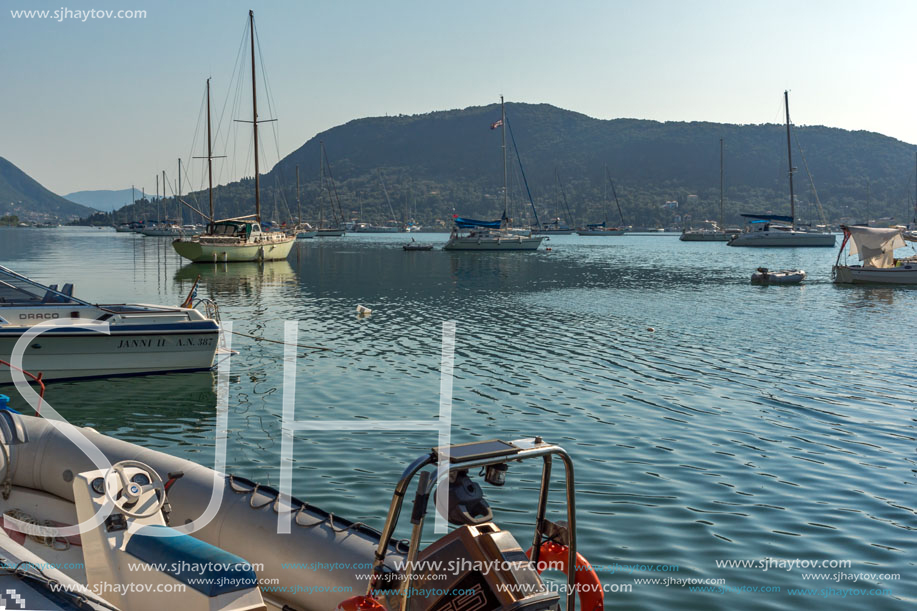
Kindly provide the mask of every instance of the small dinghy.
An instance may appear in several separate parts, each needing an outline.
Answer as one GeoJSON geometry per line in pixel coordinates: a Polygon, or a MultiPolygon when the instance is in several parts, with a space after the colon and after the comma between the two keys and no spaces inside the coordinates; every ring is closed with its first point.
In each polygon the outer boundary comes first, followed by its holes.
{"type": "Polygon", "coordinates": [[[433,249],[433,244],[422,244],[418,243],[412,238],[411,243],[405,244],[403,246],[403,250],[408,251],[428,251],[433,249]]]}
{"type": "MultiPolygon", "coordinates": [[[[573,464],[565,450],[536,437],[511,441],[491,440],[432,449],[412,462],[398,480],[381,530],[334,515],[270,487],[66,423],[0,410],[0,473],[2,477],[0,551],[8,570],[0,574],[2,590],[16,593],[33,609],[145,610],[149,609],[279,611],[474,609],[484,611],[557,611],[561,607],[558,593],[547,588],[538,573],[544,568],[570,567],[564,592],[567,609],[602,609],[602,586],[592,568],[576,552],[573,464]],[[495,523],[481,486],[472,479],[481,471],[485,483],[502,487],[510,481],[508,467],[529,458],[543,465],[531,551],[495,523]],[[449,534],[422,537],[425,518],[433,510],[455,527],[449,534]],[[562,465],[566,490],[558,499],[551,475],[552,458],[562,465]],[[551,507],[566,505],[566,524],[545,520],[551,492],[551,507]],[[410,540],[394,538],[404,503],[410,527],[410,540]]],[[[518,525],[518,512],[509,519],[518,525]]]]}
{"type": "Polygon", "coordinates": [[[768,268],[760,267],[752,275],[751,282],[755,284],[799,284],[808,276],[804,270],[788,270],[770,271],[768,268]]]}

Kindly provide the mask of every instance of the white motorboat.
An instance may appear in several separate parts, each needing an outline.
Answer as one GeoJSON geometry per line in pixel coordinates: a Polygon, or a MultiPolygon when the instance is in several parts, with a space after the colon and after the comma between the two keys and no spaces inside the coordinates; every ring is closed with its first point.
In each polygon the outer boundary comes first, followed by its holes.
{"type": "Polygon", "coordinates": [[[140,232],[144,235],[150,237],[175,237],[182,236],[184,233],[182,226],[174,223],[158,223],[150,227],[145,228],[140,232]]]}
{"type": "Polygon", "coordinates": [[[845,284],[899,284],[910,285],[917,284],[917,256],[902,258],[894,258],[894,250],[906,246],[905,240],[917,242],[917,237],[900,227],[890,228],[875,228],[863,226],[842,226],[844,237],[833,271],[834,282],[845,284]],[[840,257],[849,241],[849,256],[858,255],[861,265],[840,265],[840,257]]]}
{"type": "Polygon", "coordinates": [[[488,226],[495,222],[499,225],[500,221],[478,221],[471,219],[455,218],[456,225],[448,241],[444,246],[444,250],[513,251],[528,251],[537,250],[545,238],[542,236],[526,235],[488,226]]]}
{"type": "Polygon", "coordinates": [[[806,271],[797,269],[773,271],[763,267],[759,267],[751,276],[751,282],[754,284],[800,284],[807,276],[806,271]]]}
{"type": "MultiPolygon", "coordinates": [[[[45,286],[0,265],[0,360],[10,362],[18,341],[26,342],[22,363],[25,370],[41,372],[43,380],[51,380],[205,370],[211,368],[219,342],[218,315],[214,307],[210,317],[191,307],[174,307],[140,304],[114,304],[96,305],[73,297],[73,286],[67,283],[58,291],[57,285],[45,286]],[[30,332],[40,334],[30,338],[30,332]]],[[[0,384],[9,384],[11,380],[8,368],[0,367],[0,384]]]]}
{"type": "Polygon", "coordinates": [[[741,233],[733,234],[726,244],[730,246],[747,247],[830,247],[835,245],[835,238],[834,234],[824,232],[804,230],[793,225],[793,217],[773,215],[742,214],[748,221],[746,228],[741,233]]]}
{"type": "Polygon", "coordinates": [[[559,593],[548,589],[538,574],[542,568],[570,567],[563,592],[567,609],[603,609],[602,585],[593,569],[577,552],[573,464],[566,451],[537,437],[508,442],[492,440],[434,449],[411,462],[397,483],[381,530],[334,515],[277,489],[225,473],[225,436],[221,451],[219,434],[215,469],[74,426],[62,420],[47,420],[0,409],[3,529],[0,533],[0,551],[9,570],[0,575],[3,590],[32,609],[178,610],[406,610],[559,611],[559,593]],[[472,479],[481,470],[488,485],[502,486],[510,481],[510,467],[526,459],[544,464],[530,558],[509,531],[500,528],[479,484],[472,479]],[[422,546],[427,514],[434,511],[456,528],[422,546]],[[551,499],[551,458],[561,461],[565,472],[565,499],[551,499]],[[413,525],[410,541],[393,538],[406,499],[414,508],[407,512],[413,525]],[[566,508],[566,525],[544,519],[549,501],[566,508]],[[437,487],[437,465],[448,474],[437,487]]]}
{"type": "Polygon", "coordinates": [[[740,232],[740,230],[723,230],[716,221],[704,221],[701,228],[684,229],[678,240],[685,241],[719,241],[717,242],[729,241],[732,237],[740,232]]]}
{"type": "Polygon", "coordinates": [[[748,221],[744,231],[731,237],[726,245],[740,247],[831,247],[835,245],[835,235],[826,231],[802,229],[797,226],[793,177],[796,168],[793,167],[788,99],[788,92],[785,91],[786,128],[789,171],[788,170],[791,216],[783,216],[767,214],[742,214],[748,221]]]}
{"type": "Polygon", "coordinates": [[[210,91],[210,79],[207,79],[207,154],[209,186],[209,223],[207,231],[195,236],[178,239],[172,242],[173,247],[179,255],[193,262],[214,262],[269,261],[286,259],[295,244],[295,235],[288,236],[283,232],[264,232],[261,223],[258,122],[255,70],[255,33],[253,17],[250,11],[250,34],[252,73],[253,142],[255,214],[246,216],[214,221],[212,182],[212,158],[210,91]]]}

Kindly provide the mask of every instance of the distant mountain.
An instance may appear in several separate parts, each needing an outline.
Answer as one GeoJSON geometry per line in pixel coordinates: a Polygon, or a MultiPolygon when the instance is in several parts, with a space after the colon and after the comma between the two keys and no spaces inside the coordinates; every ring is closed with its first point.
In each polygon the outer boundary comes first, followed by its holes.
{"type": "MultiPolygon", "coordinates": [[[[525,190],[528,185],[542,221],[555,216],[579,223],[603,221],[606,208],[611,224],[620,220],[604,175],[604,165],[614,182],[627,225],[672,225],[687,216],[697,220],[719,215],[719,139],[726,139],[725,173],[727,220],[737,222],[741,212],[789,214],[785,129],[781,124],[738,125],[697,122],[663,122],[629,119],[600,120],[545,104],[507,103],[510,214],[524,222],[532,217],[525,190]],[[567,195],[565,207],[555,170],[567,195]],[[524,178],[515,155],[517,148],[524,167],[524,178]]],[[[320,217],[359,217],[371,222],[413,216],[423,224],[448,223],[453,214],[493,219],[501,216],[503,173],[500,130],[489,129],[500,116],[499,104],[409,116],[379,117],[354,120],[319,134],[279,162],[261,181],[263,218],[285,220],[296,214],[295,167],[301,167],[303,216],[311,221],[320,217]],[[343,210],[331,209],[327,170],[324,196],[320,198],[318,162],[320,142],[324,142],[343,210]],[[391,209],[380,180],[384,179],[391,209]]],[[[909,221],[913,215],[914,157],[917,147],[879,134],[808,125],[792,131],[804,154],[793,144],[798,217],[816,222],[820,217],[807,171],[811,173],[821,203],[829,220],[890,216],[909,221]]],[[[253,213],[253,180],[248,178],[215,189],[217,218],[253,213]]],[[[155,208],[141,205],[118,210],[118,221],[155,216],[155,208]]],[[[204,210],[207,193],[186,195],[186,199],[204,210]]]]}
{"type": "Polygon", "coordinates": [[[69,220],[88,216],[95,211],[90,208],[70,201],[51,192],[6,159],[0,157],[0,216],[16,215],[22,221],[69,220]]]}
{"type": "Polygon", "coordinates": [[[119,190],[87,190],[70,193],[63,196],[65,199],[102,211],[108,212],[116,210],[128,204],[132,203],[132,197],[139,199],[140,191],[129,189],[123,189],[119,190]]]}

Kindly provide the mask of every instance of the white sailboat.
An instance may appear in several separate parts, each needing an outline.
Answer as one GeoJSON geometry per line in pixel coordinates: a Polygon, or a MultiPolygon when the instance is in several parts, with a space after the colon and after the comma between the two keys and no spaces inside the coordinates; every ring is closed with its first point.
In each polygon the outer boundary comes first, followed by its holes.
{"type": "Polygon", "coordinates": [[[798,228],[795,213],[795,198],[793,184],[793,175],[795,171],[792,162],[788,92],[785,91],[786,124],[791,216],[790,217],[767,214],[745,214],[741,215],[749,221],[743,232],[732,237],[728,242],[728,246],[761,247],[830,247],[835,245],[835,235],[826,232],[806,230],[798,228]]]}
{"type": "Polygon", "coordinates": [[[289,236],[282,232],[263,232],[261,222],[258,123],[255,66],[255,37],[253,11],[249,11],[252,72],[252,99],[254,142],[254,156],[255,214],[246,216],[215,221],[213,210],[212,177],[212,153],[210,107],[210,81],[207,79],[207,128],[208,166],[210,201],[210,223],[207,231],[197,236],[175,240],[172,244],[178,254],[193,262],[209,262],[266,261],[286,259],[295,243],[295,236],[289,236]]]}
{"type": "Polygon", "coordinates": [[[503,177],[503,191],[504,207],[502,219],[495,221],[483,221],[453,216],[454,225],[450,238],[442,249],[446,250],[507,251],[512,250],[522,250],[526,251],[537,250],[545,238],[534,234],[529,230],[510,230],[506,212],[508,205],[506,143],[506,120],[504,100],[501,95],[501,119],[492,125],[492,129],[502,127],[503,177]]]}
{"type": "Polygon", "coordinates": [[[625,234],[623,213],[621,209],[614,184],[610,179],[606,164],[604,171],[606,181],[603,185],[603,197],[604,219],[602,223],[598,223],[588,224],[584,227],[577,230],[577,234],[581,236],[619,236],[625,234]],[[607,199],[607,184],[611,184],[614,198],[618,209],[621,222],[621,227],[608,226],[607,199]]]}
{"type": "Polygon", "coordinates": [[[703,222],[703,227],[696,229],[684,229],[679,239],[682,241],[728,241],[731,237],[739,232],[739,230],[732,231],[725,229],[725,209],[724,186],[724,141],[721,137],[720,142],[720,215],[719,222],[707,220],[703,222]]]}
{"type": "MultiPolygon", "coordinates": [[[[340,223],[337,227],[326,225],[324,215],[324,196],[326,192],[325,181],[325,167],[328,166],[329,177],[334,194],[336,195],[336,188],[333,182],[333,176],[331,172],[330,163],[327,158],[323,141],[320,141],[320,166],[319,217],[319,223],[316,229],[316,237],[344,237],[347,228],[342,218],[340,223]]],[[[334,212],[334,201],[332,198],[331,203],[331,211],[334,212]]],[[[329,190],[329,199],[332,194],[329,190]]]]}
{"type": "Polygon", "coordinates": [[[917,236],[913,236],[902,227],[884,228],[876,228],[865,226],[842,226],[844,237],[832,272],[835,283],[846,284],[899,284],[912,285],[917,284],[917,256],[902,258],[894,258],[894,250],[906,246],[905,240],[917,242],[917,236]],[[840,265],[840,257],[849,241],[849,256],[858,255],[860,265],[840,265]]]}

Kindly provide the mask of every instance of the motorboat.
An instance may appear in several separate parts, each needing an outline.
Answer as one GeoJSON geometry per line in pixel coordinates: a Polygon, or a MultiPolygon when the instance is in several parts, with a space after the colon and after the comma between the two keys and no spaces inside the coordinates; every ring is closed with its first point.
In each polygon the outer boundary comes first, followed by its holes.
{"type": "Polygon", "coordinates": [[[777,215],[757,214],[742,214],[748,221],[745,229],[740,233],[732,235],[727,242],[727,246],[746,247],[830,247],[835,245],[835,235],[831,233],[802,229],[793,224],[793,217],[777,215]]]}
{"type": "Polygon", "coordinates": [[[449,239],[442,249],[447,250],[511,251],[527,251],[538,250],[545,236],[527,234],[523,232],[509,230],[505,228],[505,216],[503,221],[484,221],[454,217],[454,227],[449,239]]]}
{"type": "MultiPolygon", "coordinates": [[[[42,373],[42,380],[52,380],[206,370],[212,367],[219,344],[219,314],[214,303],[205,300],[205,313],[190,307],[175,307],[141,304],[93,304],[74,297],[72,284],[46,286],[0,265],[0,360],[13,362],[20,368],[42,373]],[[23,348],[21,365],[15,363],[13,357],[17,345],[23,348]]],[[[0,366],[0,384],[11,384],[10,370],[0,366]]]]}
{"type": "Polygon", "coordinates": [[[741,214],[748,221],[742,233],[737,234],[730,238],[726,245],[738,247],[833,247],[835,243],[835,236],[826,230],[812,230],[798,226],[796,216],[796,201],[794,191],[793,175],[796,170],[792,161],[792,154],[788,92],[784,92],[786,118],[786,126],[790,207],[790,216],[784,216],[768,214],[741,214]]]}
{"type": "Polygon", "coordinates": [[[684,229],[679,237],[680,241],[728,241],[741,230],[723,230],[716,221],[704,221],[700,228],[684,229]]]}
{"type": "MultiPolygon", "coordinates": [[[[573,462],[564,449],[536,437],[507,442],[497,439],[435,448],[412,461],[396,484],[381,530],[331,513],[278,489],[225,473],[225,437],[219,436],[214,469],[55,419],[51,420],[0,409],[0,462],[4,491],[0,503],[3,520],[0,547],[7,569],[0,576],[5,593],[35,609],[141,610],[166,608],[186,610],[405,610],[560,611],[559,588],[548,588],[538,573],[545,568],[568,569],[563,591],[567,609],[603,609],[602,585],[588,561],[577,550],[573,462]],[[477,478],[479,469],[488,485],[503,486],[512,481],[510,467],[528,459],[543,464],[530,551],[498,525],[477,478]],[[431,512],[444,532],[447,521],[455,528],[424,546],[424,526],[431,512]],[[552,458],[563,464],[565,495],[553,499],[551,470],[552,458]],[[410,540],[394,537],[405,502],[412,502],[410,540]],[[545,518],[549,501],[566,509],[566,523],[553,523],[545,518]]],[[[521,518],[514,512],[508,519],[516,526],[521,518]]]]}
{"type": "Polygon", "coordinates": [[[804,270],[795,269],[774,271],[760,266],[751,276],[751,282],[754,284],[799,284],[808,276],[804,270]]]}
{"type": "Polygon", "coordinates": [[[908,285],[917,284],[917,256],[902,258],[894,258],[894,251],[905,246],[907,241],[917,242],[917,237],[902,227],[884,228],[876,228],[864,226],[841,226],[844,236],[833,271],[834,281],[841,284],[899,284],[908,285]],[[858,255],[860,265],[840,265],[840,259],[849,241],[849,256],[858,255]]]}

